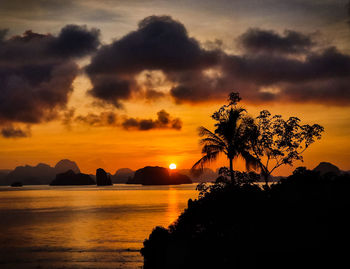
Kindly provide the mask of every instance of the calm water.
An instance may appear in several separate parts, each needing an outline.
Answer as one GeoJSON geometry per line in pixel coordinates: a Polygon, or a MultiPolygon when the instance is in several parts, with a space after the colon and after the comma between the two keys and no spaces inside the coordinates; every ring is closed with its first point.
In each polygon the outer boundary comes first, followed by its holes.
{"type": "Polygon", "coordinates": [[[94,186],[74,187],[27,186],[20,188],[0,187],[0,268],[141,268],[143,261],[142,257],[139,252],[143,241],[156,225],[167,226],[173,222],[186,206],[189,198],[197,198],[198,193],[195,189],[196,184],[190,185],[164,186],[115,185],[111,187],[98,187],[94,186]]]}

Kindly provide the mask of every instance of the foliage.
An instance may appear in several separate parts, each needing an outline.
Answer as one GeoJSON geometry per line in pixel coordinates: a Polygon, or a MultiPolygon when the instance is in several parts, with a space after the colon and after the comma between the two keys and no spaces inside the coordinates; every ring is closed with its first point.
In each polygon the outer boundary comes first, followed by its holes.
{"type": "Polygon", "coordinates": [[[310,125],[305,124],[301,125],[299,117],[290,117],[289,119],[285,120],[279,115],[272,116],[270,112],[264,109],[257,118],[256,121],[251,121],[246,125],[250,125],[249,131],[251,131],[249,141],[251,146],[250,148],[250,152],[259,162],[259,167],[267,185],[269,177],[273,171],[283,165],[291,165],[296,161],[303,161],[303,153],[316,139],[320,139],[324,128],[318,124],[310,125]]]}
{"type": "Polygon", "coordinates": [[[204,165],[212,161],[216,160],[220,153],[224,153],[230,161],[230,172],[231,180],[234,182],[235,177],[233,169],[233,161],[235,158],[242,157],[245,161],[247,169],[248,170],[257,166],[256,159],[249,153],[249,141],[246,139],[249,138],[250,131],[247,124],[252,120],[247,114],[245,109],[237,106],[237,104],[241,99],[238,93],[230,93],[228,100],[228,104],[223,106],[217,111],[213,113],[212,118],[218,123],[214,124],[216,128],[214,132],[202,126],[198,129],[200,137],[204,137],[200,141],[202,148],[203,157],[193,165],[193,169],[199,168],[203,169],[204,165]]]}
{"type": "Polygon", "coordinates": [[[219,170],[219,176],[216,180],[215,183],[210,183],[202,182],[204,183],[199,183],[196,188],[199,192],[199,198],[202,198],[209,193],[218,192],[229,186],[233,184],[239,186],[248,185],[252,185],[258,181],[259,181],[260,177],[259,175],[254,172],[247,172],[233,171],[235,180],[233,183],[230,179],[231,175],[231,174],[230,170],[226,167],[221,167],[219,170]]]}
{"type": "MultiPolygon", "coordinates": [[[[350,209],[350,174],[321,176],[319,173],[298,167],[291,176],[282,180],[268,189],[262,189],[253,184],[234,184],[229,180],[222,185],[216,184],[218,188],[213,188],[200,198],[194,201],[189,200],[188,207],[179,217],[177,221],[166,229],[157,227],[144,243],[144,248],[140,251],[144,257],[144,268],[160,269],[191,268],[322,268],[341,268],[342,261],[348,264],[348,254],[344,247],[350,238],[348,213],[350,209]]],[[[225,175],[227,168],[223,172],[224,178],[229,178],[225,175]]]]}

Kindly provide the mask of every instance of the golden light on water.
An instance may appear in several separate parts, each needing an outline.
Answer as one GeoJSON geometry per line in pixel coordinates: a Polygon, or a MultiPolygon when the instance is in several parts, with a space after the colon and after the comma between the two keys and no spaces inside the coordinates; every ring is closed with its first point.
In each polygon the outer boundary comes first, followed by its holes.
{"type": "Polygon", "coordinates": [[[177,167],[175,163],[171,163],[169,166],[169,169],[173,170],[177,168],[175,167],[177,167]]]}

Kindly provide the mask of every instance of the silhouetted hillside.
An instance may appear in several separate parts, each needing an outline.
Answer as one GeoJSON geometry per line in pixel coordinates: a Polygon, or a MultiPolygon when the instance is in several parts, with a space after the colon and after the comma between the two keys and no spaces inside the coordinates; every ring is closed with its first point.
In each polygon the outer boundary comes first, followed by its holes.
{"type": "Polygon", "coordinates": [[[4,182],[5,178],[11,171],[12,170],[6,169],[0,169],[0,185],[4,185],[1,183],[4,182]]]}
{"type": "Polygon", "coordinates": [[[128,168],[120,168],[122,169],[118,169],[114,175],[111,175],[111,179],[114,184],[126,183],[128,180],[128,179],[133,177],[135,173],[136,172],[128,168]]]}
{"type": "Polygon", "coordinates": [[[79,173],[81,172],[77,164],[73,161],[66,159],[62,159],[64,160],[61,160],[54,166],[56,174],[65,172],[69,170],[71,170],[75,173],[79,173]]]}
{"type": "Polygon", "coordinates": [[[49,184],[53,186],[58,185],[95,185],[96,183],[89,175],[80,173],[75,173],[71,170],[66,171],[68,172],[57,174],[55,179],[49,184]]]}
{"type": "Polygon", "coordinates": [[[348,249],[347,244],[350,239],[350,221],[348,214],[350,207],[350,175],[330,176],[322,176],[317,172],[298,167],[292,175],[267,189],[262,189],[258,186],[250,183],[252,179],[249,174],[241,174],[242,184],[232,184],[230,180],[221,177],[214,185],[201,186],[200,198],[194,201],[189,200],[187,209],[180,216],[176,222],[168,228],[156,227],[144,244],[144,248],[140,251],[144,257],[144,269],[207,268],[341,268],[348,265],[348,249]]]}
{"type": "Polygon", "coordinates": [[[23,185],[21,182],[17,181],[16,181],[12,183],[11,186],[12,187],[22,187],[23,185]]]}
{"type": "Polygon", "coordinates": [[[154,167],[148,166],[143,168],[136,171],[134,177],[129,179],[127,183],[130,184],[154,185],[169,185],[188,184],[192,183],[191,179],[187,176],[174,172],[169,173],[168,169],[161,167],[154,167]]]}
{"type": "Polygon", "coordinates": [[[99,167],[96,171],[96,184],[99,186],[108,186],[112,185],[112,183],[110,175],[106,173],[104,169],[100,168],[99,167]]]}
{"type": "Polygon", "coordinates": [[[0,169],[0,175],[6,175],[12,171],[13,170],[7,169],[0,169]]]}
{"type": "Polygon", "coordinates": [[[342,172],[338,167],[328,162],[321,162],[320,164],[313,169],[313,171],[320,172],[321,175],[323,175],[327,173],[333,173],[337,175],[340,175],[342,172]]]}
{"type": "Polygon", "coordinates": [[[23,166],[19,166],[17,167],[5,177],[4,182],[1,183],[5,185],[9,185],[15,181],[19,181],[23,183],[23,185],[32,185],[49,184],[56,174],[56,170],[52,167],[48,165],[43,163],[40,163],[36,166],[28,166],[30,165],[23,166]]]}
{"type": "Polygon", "coordinates": [[[81,172],[76,164],[77,163],[67,160],[61,160],[53,167],[47,164],[40,163],[36,166],[28,166],[30,165],[23,166],[19,166],[2,178],[0,185],[11,185],[13,182],[18,181],[23,183],[23,185],[48,185],[55,178],[56,174],[64,172],[71,170],[81,172]]]}

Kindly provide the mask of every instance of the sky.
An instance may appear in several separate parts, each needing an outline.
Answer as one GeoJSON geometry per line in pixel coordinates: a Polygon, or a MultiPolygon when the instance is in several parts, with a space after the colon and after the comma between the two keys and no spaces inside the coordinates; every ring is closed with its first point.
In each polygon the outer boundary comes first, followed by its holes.
{"type": "MultiPolygon", "coordinates": [[[[304,163],[297,163],[292,167],[281,167],[275,174],[286,175],[301,165],[312,168],[322,161],[332,162],[344,170],[350,170],[350,10],[348,1],[334,0],[265,0],[208,1],[190,0],[169,1],[57,0],[1,0],[0,5],[0,169],[11,169],[24,164],[35,165],[41,161],[52,165],[64,158],[75,160],[83,172],[92,173],[99,167],[113,173],[119,168],[126,167],[136,169],[149,165],[167,166],[175,162],[179,168],[189,168],[202,156],[197,129],[201,125],[213,130],[214,121],[210,117],[225,101],[230,91],[238,91],[243,99],[241,103],[254,118],[264,109],[284,117],[297,116],[306,124],[318,123],[326,128],[322,139],[313,144],[304,155],[304,163]]],[[[227,164],[225,158],[221,158],[209,166],[214,169],[227,164]]],[[[234,165],[239,170],[244,169],[243,161],[237,160],[234,165]]]]}

